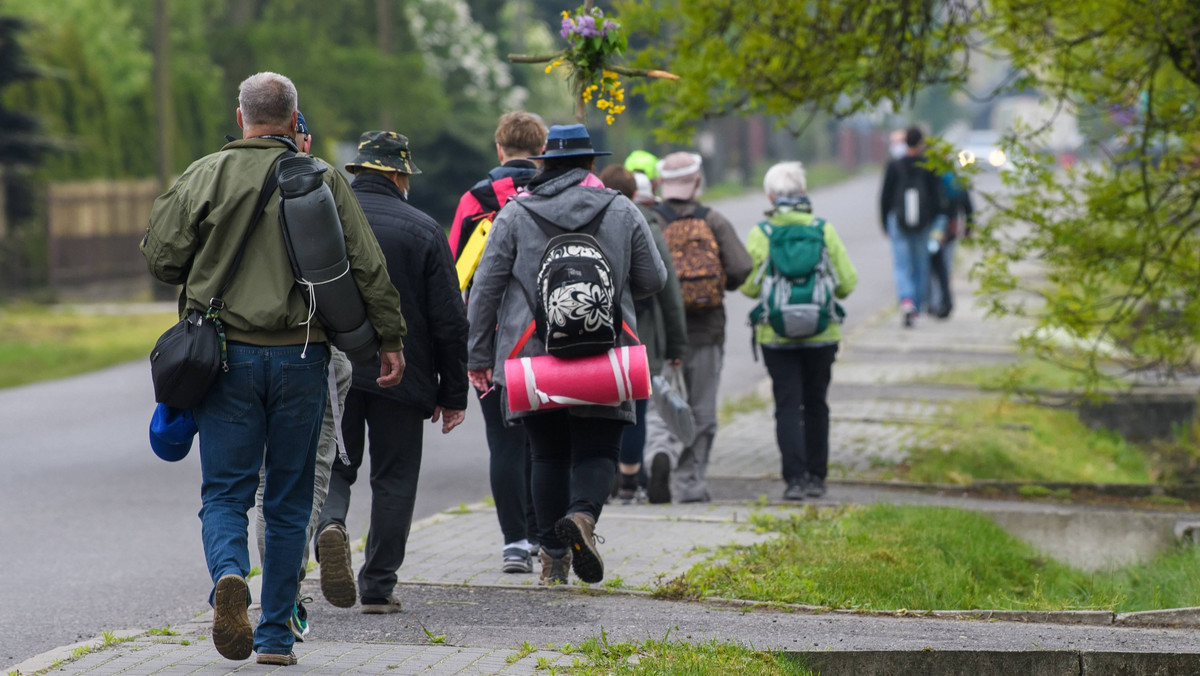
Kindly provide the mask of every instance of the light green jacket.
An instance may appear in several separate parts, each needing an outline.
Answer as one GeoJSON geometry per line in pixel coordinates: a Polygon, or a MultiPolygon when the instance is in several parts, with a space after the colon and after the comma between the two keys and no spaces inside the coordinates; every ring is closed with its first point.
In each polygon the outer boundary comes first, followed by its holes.
{"type": "MultiPolygon", "coordinates": [[[[857,272],[849,257],[843,244],[832,225],[826,222],[824,228],[824,241],[837,277],[837,284],[834,291],[836,298],[843,299],[855,289],[858,279],[857,272]]],[[[755,226],[746,239],[746,248],[754,263],[754,271],[738,289],[749,298],[757,299],[760,295],[764,261],[768,254],[770,240],[762,228],[755,226]]],[[[825,331],[807,338],[793,339],[778,336],[769,325],[760,324],[755,328],[757,343],[764,345],[780,347],[792,345],[799,346],[809,343],[835,343],[841,340],[842,335],[841,324],[831,323],[825,331]]],[[[787,210],[778,212],[767,219],[773,227],[812,227],[813,215],[799,211],[787,210]]]]}

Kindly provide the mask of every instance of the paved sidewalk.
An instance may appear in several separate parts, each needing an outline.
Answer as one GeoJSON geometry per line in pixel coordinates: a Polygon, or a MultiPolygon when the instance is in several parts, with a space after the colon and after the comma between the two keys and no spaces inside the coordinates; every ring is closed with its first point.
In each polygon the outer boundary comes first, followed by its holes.
{"type": "MultiPolygon", "coordinates": [[[[662,639],[739,642],[760,649],[812,654],[826,673],[1027,673],[1031,674],[1200,673],[1200,645],[1194,639],[1200,616],[1195,610],[1166,616],[1095,613],[1026,614],[1024,623],[959,619],[963,612],[920,617],[902,613],[872,615],[795,606],[784,608],[732,602],[685,602],[654,600],[647,593],[730,545],[749,546],[769,538],[750,526],[753,513],[784,514],[806,505],[780,504],[779,462],[770,407],[744,411],[720,428],[709,471],[717,501],[711,504],[607,506],[598,525],[606,567],[604,584],[590,586],[577,582],[549,589],[536,586],[536,575],[500,573],[502,540],[493,508],[485,504],[468,505],[414,524],[398,591],[406,611],[392,616],[362,616],[357,609],[335,609],[322,599],[313,573],[305,583],[313,629],[308,641],[296,644],[299,666],[283,668],[287,674],[535,674],[549,665],[568,666],[577,658],[562,647],[606,634],[611,642],[662,639]]],[[[916,330],[903,330],[895,313],[883,313],[848,336],[835,368],[832,394],[831,464],[850,471],[901,458],[922,427],[939,423],[945,401],[972,395],[968,390],[913,382],[925,373],[961,366],[1012,361],[1012,337],[1022,326],[1012,322],[984,322],[980,310],[970,306],[967,281],[959,277],[959,305],[951,322],[924,321],[916,330]]],[[[211,611],[172,625],[170,636],[118,631],[111,639],[133,638],[104,648],[101,640],[61,648],[9,668],[26,675],[41,672],[95,676],[266,673],[274,668],[220,658],[209,639],[211,611]]],[[[816,503],[892,501],[1050,515],[1068,508],[1027,502],[995,501],[840,483],[833,474],[828,496],[816,503]]],[[[770,401],[769,383],[758,387],[761,400],[770,401]]],[[[356,568],[362,554],[355,542],[356,568]]]]}

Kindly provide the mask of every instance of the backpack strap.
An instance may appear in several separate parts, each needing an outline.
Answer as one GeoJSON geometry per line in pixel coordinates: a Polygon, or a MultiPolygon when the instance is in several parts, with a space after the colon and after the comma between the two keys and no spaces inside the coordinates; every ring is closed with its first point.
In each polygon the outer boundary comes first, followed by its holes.
{"type": "MultiPolygon", "coordinates": [[[[531,321],[516,343],[508,358],[514,360],[524,347],[535,331],[535,322],[531,321]]],[[[623,331],[633,338],[638,345],[643,343],[626,321],[622,321],[622,327],[623,331]]]]}

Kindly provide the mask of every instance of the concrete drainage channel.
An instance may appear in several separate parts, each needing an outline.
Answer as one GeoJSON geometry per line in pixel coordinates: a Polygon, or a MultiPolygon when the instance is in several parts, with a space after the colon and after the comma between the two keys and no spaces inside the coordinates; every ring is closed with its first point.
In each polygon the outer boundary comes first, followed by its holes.
{"type": "Polygon", "coordinates": [[[833,651],[788,653],[803,660],[809,669],[821,676],[892,676],[918,673],[924,676],[987,676],[994,675],[1049,676],[1168,676],[1200,674],[1200,653],[1160,653],[1108,651],[1034,650],[994,651],[984,650],[926,650],[833,651]]]}

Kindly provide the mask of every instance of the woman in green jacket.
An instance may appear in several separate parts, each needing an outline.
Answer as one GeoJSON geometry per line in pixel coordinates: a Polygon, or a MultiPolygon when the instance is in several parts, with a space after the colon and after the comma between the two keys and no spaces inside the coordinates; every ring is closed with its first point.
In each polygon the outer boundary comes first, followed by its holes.
{"type": "MultiPolygon", "coordinates": [[[[765,364],[771,378],[775,403],[776,435],[782,458],[782,474],[787,485],[783,498],[793,500],[824,495],[829,453],[829,411],[827,395],[833,365],[841,336],[839,307],[825,330],[806,338],[790,338],[779,335],[769,324],[761,323],[755,327],[755,339],[762,349],[765,364]]],[[[806,193],[806,176],[801,162],[784,162],[772,166],[764,177],[764,191],[773,208],[767,211],[766,227],[754,227],[747,238],[746,249],[753,259],[755,272],[739,289],[750,298],[760,297],[770,246],[768,230],[784,227],[823,227],[823,240],[835,278],[833,293],[838,300],[847,297],[857,285],[857,273],[835,228],[814,217],[806,193]]]]}

